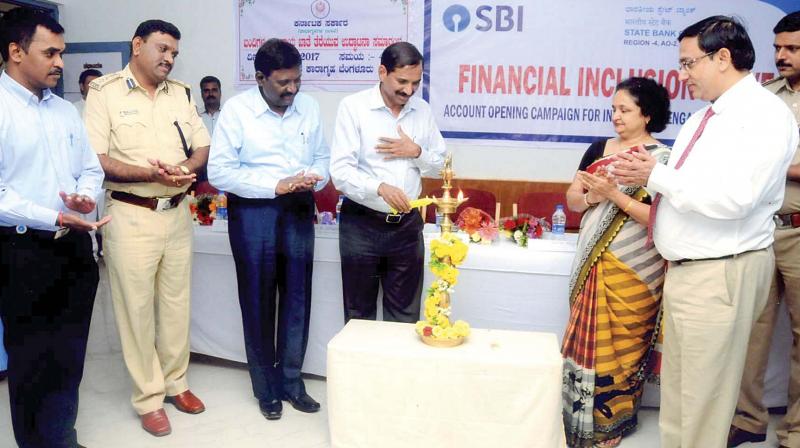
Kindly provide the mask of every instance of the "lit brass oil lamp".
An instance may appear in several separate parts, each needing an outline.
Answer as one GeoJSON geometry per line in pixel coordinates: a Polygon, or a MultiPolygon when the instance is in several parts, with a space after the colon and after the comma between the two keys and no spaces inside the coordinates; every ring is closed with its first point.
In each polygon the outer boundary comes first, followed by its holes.
{"type": "Polygon", "coordinates": [[[452,188],[451,182],[453,178],[454,174],[452,167],[452,153],[449,153],[446,158],[444,166],[441,172],[442,177],[444,181],[442,186],[443,192],[441,197],[432,197],[431,202],[436,205],[438,213],[443,215],[442,221],[440,225],[441,234],[450,233],[454,224],[449,215],[456,213],[457,207],[469,199],[463,197],[463,193],[460,191],[457,197],[453,198],[450,192],[452,188]]]}

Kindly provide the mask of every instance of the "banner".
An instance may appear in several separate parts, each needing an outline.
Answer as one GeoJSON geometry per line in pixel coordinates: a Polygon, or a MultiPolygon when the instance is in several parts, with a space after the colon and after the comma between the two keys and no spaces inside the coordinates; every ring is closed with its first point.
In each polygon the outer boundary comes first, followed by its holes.
{"type": "Polygon", "coordinates": [[[425,0],[424,19],[426,74],[423,96],[432,106],[438,123],[445,137],[470,140],[472,144],[520,141],[531,147],[553,147],[555,142],[585,144],[603,136],[614,135],[611,120],[611,100],[617,83],[631,76],[652,77],[668,89],[672,101],[670,126],[656,137],[668,143],[674,140],[681,125],[705,103],[692,98],[684,83],[679,78],[677,37],[684,28],[706,17],[720,14],[737,16],[747,28],[756,50],[755,76],[762,82],[776,76],[773,57],[773,27],[784,15],[797,7],[797,2],[782,0],[768,2],[752,0],[709,1],[705,0],[663,1],[507,0],[425,0]]]}
{"type": "Polygon", "coordinates": [[[288,41],[297,47],[303,60],[302,82],[304,88],[345,91],[362,89],[378,81],[377,71],[382,50],[393,42],[409,40],[409,28],[414,27],[422,31],[422,22],[412,23],[409,12],[408,0],[374,0],[366,1],[344,0],[239,0],[239,12],[236,25],[238,46],[237,86],[255,85],[254,59],[259,47],[269,38],[280,38],[288,41]]]}

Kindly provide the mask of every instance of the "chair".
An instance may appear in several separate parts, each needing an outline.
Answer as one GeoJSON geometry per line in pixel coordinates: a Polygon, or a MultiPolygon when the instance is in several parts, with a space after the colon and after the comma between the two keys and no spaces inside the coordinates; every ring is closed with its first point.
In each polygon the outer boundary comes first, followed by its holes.
{"type": "Polygon", "coordinates": [[[339,198],[339,194],[332,181],[329,181],[322,190],[312,192],[313,193],[318,212],[329,211],[335,215],[336,211],[336,205],[339,198]]]}
{"type": "Polygon", "coordinates": [[[552,224],[552,216],[556,208],[556,204],[563,204],[565,213],[567,218],[566,223],[566,229],[576,231],[580,229],[582,214],[568,210],[566,203],[566,197],[565,193],[559,192],[529,192],[521,195],[518,201],[518,213],[528,213],[537,217],[542,217],[552,224]]]}
{"type": "MultiPolygon", "coordinates": [[[[492,217],[495,217],[496,198],[494,194],[488,191],[468,188],[462,188],[463,196],[470,199],[458,207],[454,216],[451,215],[451,219],[455,221],[459,215],[465,208],[470,207],[476,208],[484,211],[492,217]]],[[[425,221],[429,223],[436,223],[436,206],[432,204],[427,209],[426,217],[425,221]]],[[[437,189],[427,194],[432,197],[439,197],[443,194],[443,189],[437,189]]],[[[450,191],[453,196],[458,194],[459,189],[454,188],[450,191]]]]}

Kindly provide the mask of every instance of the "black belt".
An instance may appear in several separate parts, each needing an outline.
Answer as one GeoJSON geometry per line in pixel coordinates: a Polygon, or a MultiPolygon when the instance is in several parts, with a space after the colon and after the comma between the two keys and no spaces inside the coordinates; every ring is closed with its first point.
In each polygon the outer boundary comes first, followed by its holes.
{"type": "Polygon", "coordinates": [[[143,207],[155,211],[162,211],[171,209],[177,207],[186,195],[185,192],[179,194],[171,197],[144,197],[129,193],[120,191],[112,191],[110,196],[114,199],[126,203],[143,207]]]}
{"type": "Polygon", "coordinates": [[[766,249],[754,249],[735,254],[726,255],[718,257],[713,257],[698,259],[690,259],[686,258],[670,262],[672,263],[680,265],[684,263],[695,262],[710,261],[731,259],[748,254],[752,252],[760,251],[766,249]]]}
{"type": "Polygon", "coordinates": [[[399,224],[407,214],[395,214],[378,211],[360,204],[345,197],[343,201],[342,208],[346,207],[352,210],[354,214],[362,215],[366,216],[373,217],[386,223],[393,224],[399,224]]]}
{"type": "Polygon", "coordinates": [[[0,227],[0,235],[9,236],[25,236],[45,240],[53,240],[58,239],[64,236],[70,231],[67,227],[57,231],[50,231],[30,228],[24,225],[19,225],[15,227],[6,227],[4,226],[0,227]]]}

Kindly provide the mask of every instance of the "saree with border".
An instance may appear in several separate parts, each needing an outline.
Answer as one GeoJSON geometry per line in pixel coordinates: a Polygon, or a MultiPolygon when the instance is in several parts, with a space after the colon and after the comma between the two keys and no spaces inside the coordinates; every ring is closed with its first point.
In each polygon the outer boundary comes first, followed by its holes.
{"type": "MultiPolygon", "coordinates": [[[[570,317],[562,345],[564,362],[562,392],[564,424],[568,446],[582,448],[623,436],[637,427],[637,414],[645,381],[659,363],[658,350],[662,290],[666,264],[652,244],[647,245],[647,227],[635,221],[610,201],[604,201],[586,211],[583,218],[569,287],[570,317]]],[[[645,148],[661,163],[666,163],[670,149],[661,145],[650,145],[645,148]]],[[[645,188],[620,186],[620,190],[638,202],[649,196],[645,188]]]]}

